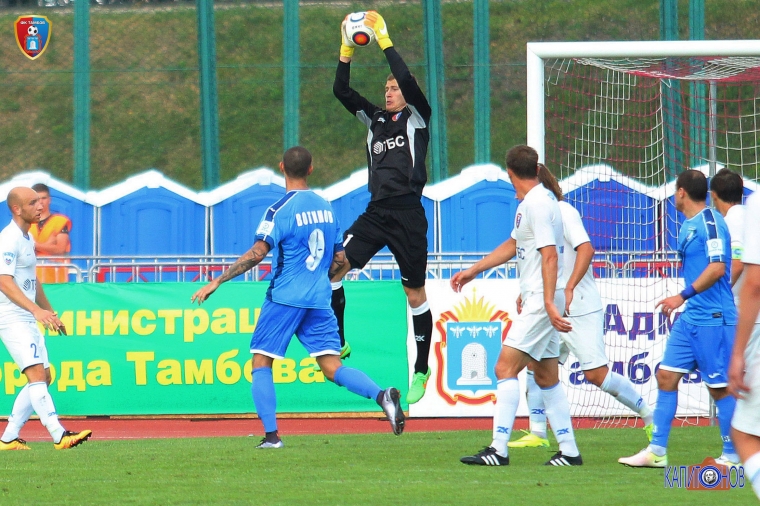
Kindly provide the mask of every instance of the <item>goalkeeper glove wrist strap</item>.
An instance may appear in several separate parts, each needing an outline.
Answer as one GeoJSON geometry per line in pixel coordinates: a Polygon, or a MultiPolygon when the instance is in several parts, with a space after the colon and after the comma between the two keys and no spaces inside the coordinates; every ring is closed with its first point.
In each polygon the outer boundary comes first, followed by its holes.
{"type": "Polygon", "coordinates": [[[389,37],[385,37],[383,38],[379,38],[378,37],[377,42],[381,49],[384,50],[390,47],[393,47],[393,44],[389,37]]]}
{"type": "Polygon", "coordinates": [[[342,44],[340,50],[340,56],[344,57],[351,58],[353,57],[354,51],[355,48],[342,44]]]}

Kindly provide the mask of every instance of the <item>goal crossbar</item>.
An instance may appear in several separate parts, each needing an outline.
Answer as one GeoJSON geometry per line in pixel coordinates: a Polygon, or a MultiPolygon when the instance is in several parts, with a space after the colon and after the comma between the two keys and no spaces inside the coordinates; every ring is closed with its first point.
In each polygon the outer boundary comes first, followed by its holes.
{"type": "Polygon", "coordinates": [[[544,86],[544,60],[551,58],[611,58],[648,57],[652,58],[679,57],[701,57],[720,56],[724,57],[751,56],[760,56],[760,40],[718,40],[714,41],[613,41],[591,42],[533,42],[527,44],[527,144],[537,150],[540,161],[545,161],[544,86]]]}

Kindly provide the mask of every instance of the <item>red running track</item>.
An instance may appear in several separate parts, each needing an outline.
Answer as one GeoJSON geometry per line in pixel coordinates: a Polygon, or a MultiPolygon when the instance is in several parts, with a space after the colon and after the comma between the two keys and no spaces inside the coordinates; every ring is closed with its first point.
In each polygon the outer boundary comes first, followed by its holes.
{"type": "MultiPolygon", "coordinates": [[[[172,418],[150,419],[139,418],[119,419],[97,418],[80,418],[76,419],[62,419],[62,423],[67,430],[76,431],[87,429],[93,430],[93,439],[102,440],[162,438],[212,437],[236,437],[254,435],[263,436],[263,428],[260,421],[252,418],[240,419],[176,419],[172,418]]],[[[278,428],[281,435],[357,434],[387,432],[390,428],[387,420],[378,418],[278,418],[278,428]]],[[[419,432],[465,430],[492,430],[492,418],[416,418],[407,420],[405,432],[419,432]]],[[[48,441],[50,437],[47,431],[37,419],[29,421],[21,431],[21,438],[31,442],[48,441]]]]}
{"type": "MultiPolygon", "coordinates": [[[[263,427],[257,418],[121,418],[93,417],[62,419],[62,424],[69,430],[76,431],[86,429],[93,430],[93,439],[106,440],[162,438],[215,437],[242,437],[252,435],[263,436],[263,427]]],[[[280,435],[312,435],[382,433],[390,430],[387,420],[382,418],[291,418],[281,417],[277,419],[280,435]]],[[[492,431],[492,417],[476,418],[407,418],[405,432],[424,432],[466,430],[492,431]]],[[[34,442],[51,440],[49,434],[36,418],[28,422],[21,432],[21,438],[34,442]]],[[[591,418],[573,418],[573,424],[576,429],[594,428],[599,425],[599,420],[591,418]]],[[[521,417],[515,420],[514,430],[528,429],[528,418],[521,417]]],[[[688,424],[705,425],[710,424],[707,418],[689,419],[688,424]]],[[[614,424],[601,426],[610,428],[630,426],[626,423],[614,424]]],[[[681,426],[685,420],[674,420],[674,426],[681,426]]],[[[636,426],[642,426],[641,421],[637,419],[636,426]]]]}

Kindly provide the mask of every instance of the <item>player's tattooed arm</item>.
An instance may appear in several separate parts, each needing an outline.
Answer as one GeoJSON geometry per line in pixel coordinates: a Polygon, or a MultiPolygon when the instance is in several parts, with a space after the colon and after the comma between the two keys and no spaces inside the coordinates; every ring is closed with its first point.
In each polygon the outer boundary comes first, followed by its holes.
{"type": "Polygon", "coordinates": [[[264,241],[257,241],[250,250],[243,255],[226,271],[218,278],[220,283],[223,283],[244,273],[256,266],[266,257],[270,249],[269,245],[264,241]]]}
{"type": "Polygon", "coordinates": [[[201,305],[223,283],[251,269],[261,262],[266,256],[270,249],[269,244],[264,241],[257,241],[250,250],[242,256],[226,271],[221,275],[195,292],[191,297],[191,303],[197,302],[201,305]]]}
{"type": "Polygon", "coordinates": [[[345,255],[345,251],[339,251],[334,254],[328,275],[331,280],[335,278],[336,275],[340,274],[344,274],[344,268],[348,265],[348,261],[345,255]]]}

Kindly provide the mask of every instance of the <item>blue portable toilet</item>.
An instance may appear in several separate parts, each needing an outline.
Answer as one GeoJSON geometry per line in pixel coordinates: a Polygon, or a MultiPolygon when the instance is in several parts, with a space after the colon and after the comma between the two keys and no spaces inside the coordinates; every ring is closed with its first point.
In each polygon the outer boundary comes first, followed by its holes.
{"type": "Polygon", "coordinates": [[[267,209],[285,195],[285,179],[270,169],[260,168],[240,174],[236,179],[218,187],[207,194],[206,201],[210,207],[211,219],[211,254],[240,256],[252,246],[257,228],[267,209]]]}
{"type": "MultiPolygon", "coordinates": [[[[321,191],[321,195],[330,202],[337,217],[342,231],[345,232],[365,210],[371,198],[368,188],[368,175],[367,168],[355,172],[349,177],[321,191]]],[[[421,200],[428,222],[428,230],[427,235],[429,252],[437,251],[433,248],[436,243],[435,210],[435,203],[428,195],[428,186],[423,191],[421,200]]],[[[381,253],[389,253],[388,248],[382,248],[381,253]]]]}
{"type": "Polygon", "coordinates": [[[208,254],[209,219],[204,197],[165,177],[157,170],[149,170],[99,192],[91,198],[97,206],[97,253],[102,256],[122,256],[201,255],[208,254]]]}
{"type": "Polygon", "coordinates": [[[459,174],[434,185],[429,188],[430,195],[436,202],[439,209],[439,251],[443,253],[483,253],[491,251],[510,237],[518,204],[515,191],[506,172],[494,164],[468,166],[459,174]]]}
{"type": "MultiPolygon", "coordinates": [[[[12,188],[20,186],[30,187],[39,182],[49,186],[51,198],[51,212],[65,215],[72,221],[72,229],[69,235],[71,246],[70,256],[91,256],[95,254],[94,224],[95,216],[95,210],[93,205],[87,201],[89,195],[74,187],[51,176],[47,172],[39,171],[20,173],[0,186],[0,194],[4,202],[8,193],[12,188]]],[[[4,227],[11,219],[10,211],[4,203],[0,207],[0,228],[4,227]]],[[[76,264],[81,270],[86,270],[86,260],[72,259],[72,263],[76,264]]]]}
{"type": "MultiPolygon", "coordinates": [[[[654,197],[658,191],[619,173],[605,163],[580,168],[571,176],[561,181],[560,186],[566,200],[578,210],[594,247],[598,252],[643,253],[656,251],[657,243],[658,200],[654,197]]],[[[626,261],[623,255],[618,261],[626,261]]]]}

